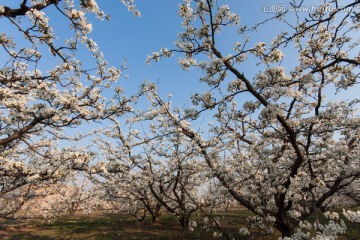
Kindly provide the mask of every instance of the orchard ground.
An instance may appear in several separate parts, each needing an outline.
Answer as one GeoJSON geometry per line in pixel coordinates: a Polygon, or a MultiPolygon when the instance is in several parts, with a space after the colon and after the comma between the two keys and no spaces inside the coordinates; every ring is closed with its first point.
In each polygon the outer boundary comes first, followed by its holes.
{"type": "MultiPolygon", "coordinates": [[[[184,231],[181,227],[176,217],[164,214],[160,218],[158,223],[152,224],[150,218],[146,218],[141,222],[129,215],[120,215],[100,213],[95,213],[88,215],[77,215],[71,218],[65,217],[50,221],[38,219],[28,220],[2,220],[0,223],[0,239],[9,240],[16,240],[20,239],[24,240],[67,239],[85,239],[89,240],[112,239],[156,239],[160,240],[169,239],[226,239],[223,235],[219,237],[213,237],[221,233],[209,220],[208,229],[204,228],[204,216],[200,214],[195,214],[193,219],[198,223],[193,231],[184,231]]],[[[239,235],[239,228],[246,227],[247,221],[247,217],[254,216],[249,211],[240,209],[232,209],[226,212],[213,213],[212,217],[219,219],[222,229],[230,236],[235,239],[262,239],[267,240],[280,238],[280,232],[267,233],[255,228],[252,237],[239,235]]],[[[339,240],[353,240],[360,239],[360,223],[351,223],[346,221],[348,229],[345,235],[340,236],[339,240]]],[[[321,223],[325,219],[320,219],[321,223]]]]}

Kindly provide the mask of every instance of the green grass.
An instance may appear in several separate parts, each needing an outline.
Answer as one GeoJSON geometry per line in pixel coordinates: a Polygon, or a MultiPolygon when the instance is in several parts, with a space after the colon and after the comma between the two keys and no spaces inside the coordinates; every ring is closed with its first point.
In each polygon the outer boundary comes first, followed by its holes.
{"type": "Polygon", "coordinates": [[[140,223],[135,219],[127,216],[111,215],[107,215],[103,216],[86,216],[67,219],[59,219],[50,223],[46,223],[34,220],[29,223],[24,222],[2,223],[0,230],[0,239],[18,239],[31,240],[54,239],[85,239],[90,240],[113,239],[172,239],[191,239],[188,232],[183,231],[175,218],[171,216],[167,216],[158,224],[152,225],[150,219],[146,219],[144,222],[140,223]]]}
{"type": "MultiPolygon", "coordinates": [[[[178,222],[176,217],[169,215],[163,215],[157,224],[151,224],[151,219],[147,218],[141,223],[134,218],[126,215],[99,215],[79,216],[71,218],[66,218],[58,219],[53,222],[45,222],[40,220],[24,221],[6,221],[0,222],[0,239],[9,240],[38,240],[53,239],[57,240],[74,239],[99,240],[136,239],[152,239],[157,240],[176,239],[180,240],[191,239],[213,239],[212,235],[214,231],[220,231],[210,223],[208,225],[210,229],[209,231],[203,228],[204,224],[202,214],[194,214],[193,218],[198,225],[193,232],[183,230],[178,222]]],[[[239,235],[239,228],[246,226],[246,218],[253,214],[244,210],[233,210],[226,213],[214,213],[213,216],[219,218],[221,226],[228,235],[235,239],[250,239],[239,235]]],[[[348,230],[346,235],[340,237],[341,240],[350,239],[360,239],[360,228],[359,224],[347,222],[348,230]]],[[[276,231],[271,234],[256,232],[255,237],[251,239],[262,239],[266,240],[277,239],[281,235],[276,231]]],[[[216,239],[226,239],[224,237],[216,239]]]]}

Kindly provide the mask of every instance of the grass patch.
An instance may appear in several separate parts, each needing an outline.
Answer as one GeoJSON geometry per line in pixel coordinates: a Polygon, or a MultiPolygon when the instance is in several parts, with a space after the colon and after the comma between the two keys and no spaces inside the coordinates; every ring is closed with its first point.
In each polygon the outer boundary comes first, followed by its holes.
{"type": "MultiPolygon", "coordinates": [[[[42,240],[49,239],[60,240],[81,239],[92,240],[125,239],[146,239],[163,240],[172,239],[176,240],[199,239],[213,239],[213,235],[214,231],[220,232],[215,226],[208,222],[208,228],[204,228],[204,216],[201,214],[194,214],[193,219],[197,222],[198,226],[192,231],[184,231],[181,227],[176,217],[171,215],[163,215],[156,224],[151,224],[151,218],[149,217],[142,222],[137,221],[135,218],[125,215],[98,215],[79,216],[71,218],[62,218],[52,222],[46,222],[38,220],[26,221],[4,221],[0,222],[0,239],[9,240],[42,240]]],[[[219,218],[221,226],[225,233],[235,239],[250,239],[239,235],[239,229],[246,226],[248,216],[254,216],[251,212],[244,210],[232,210],[225,213],[214,213],[213,217],[219,218]]],[[[352,223],[346,222],[348,229],[347,233],[339,238],[342,240],[350,240],[360,239],[360,225],[357,223],[352,223]]],[[[267,240],[276,239],[281,235],[276,231],[270,234],[257,233],[251,239],[260,239],[267,240]]],[[[216,239],[225,239],[223,236],[216,239]]]]}

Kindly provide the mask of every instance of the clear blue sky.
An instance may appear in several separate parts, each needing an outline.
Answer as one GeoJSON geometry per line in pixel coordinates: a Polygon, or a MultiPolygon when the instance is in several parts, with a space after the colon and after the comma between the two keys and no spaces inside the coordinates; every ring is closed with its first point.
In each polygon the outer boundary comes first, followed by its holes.
{"type": "MultiPolygon", "coordinates": [[[[129,68],[125,73],[131,77],[126,80],[122,79],[119,83],[125,85],[128,90],[136,90],[137,86],[146,79],[157,82],[159,80],[159,88],[162,94],[173,93],[173,100],[180,104],[188,101],[188,96],[202,86],[198,83],[199,73],[195,71],[185,72],[178,65],[176,56],[169,59],[164,59],[159,63],[153,63],[149,65],[145,63],[146,56],[150,54],[154,51],[158,51],[162,47],[166,47],[170,49],[175,48],[176,37],[181,30],[181,19],[178,15],[178,8],[181,1],[173,0],[139,0],[135,2],[142,14],[140,18],[135,17],[119,4],[109,1],[103,2],[99,1],[99,5],[103,10],[111,15],[111,22],[106,22],[94,21],[94,28],[93,37],[99,44],[106,57],[110,63],[115,65],[126,58],[129,68]]],[[[228,1],[234,12],[240,13],[241,23],[251,25],[272,15],[270,15],[262,12],[262,5],[270,1],[257,1],[234,0],[228,1]]],[[[221,35],[218,43],[230,49],[236,41],[236,28],[232,28],[233,32],[227,32],[221,35]]],[[[274,29],[265,28],[257,39],[257,41],[261,41],[270,40],[278,29],[273,25],[274,29]]],[[[249,71],[251,75],[255,72],[249,71]]]]}

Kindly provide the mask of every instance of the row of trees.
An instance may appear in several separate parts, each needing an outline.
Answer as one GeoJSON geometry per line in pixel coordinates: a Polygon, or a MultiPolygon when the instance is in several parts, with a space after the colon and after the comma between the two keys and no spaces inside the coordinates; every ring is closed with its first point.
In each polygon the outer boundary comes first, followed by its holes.
{"type": "MultiPolygon", "coordinates": [[[[80,164],[89,162],[92,154],[84,153],[84,149],[76,147],[76,143],[90,133],[71,134],[68,130],[79,126],[85,122],[101,121],[113,115],[120,115],[130,109],[129,99],[121,94],[121,87],[114,90],[112,99],[106,99],[102,93],[111,87],[119,77],[124,66],[117,68],[109,66],[95,42],[89,36],[93,27],[86,16],[93,14],[98,18],[103,19],[107,17],[100,9],[95,1],[60,1],[56,0],[36,1],[18,1],[17,7],[0,6],[1,25],[10,25],[9,33],[1,32],[0,39],[1,48],[0,89],[0,202],[1,207],[0,217],[12,216],[26,200],[35,196],[38,188],[43,188],[42,184],[52,183],[62,179],[70,174],[69,170],[80,164]],[[46,13],[48,9],[55,10],[56,16],[69,24],[69,33],[65,32],[56,34],[46,13]],[[86,47],[89,57],[93,59],[87,66],[78,57],[78,52],[86,47]]],[[[123,1],[129,8],[137,13],[131,1],[123,1]]]]}
{"type": "MultiPolygon", "coordinates": [[[[351,91],[359,83],[359,12],[360,1],[322,1],[313,12],[308,13],[293,11],[307,5],[308,1],[291,1],[291,7],[252,27],[240,25],[240,17],[231,11],[225,0],[185,0],[178,6],[184,31],[179,34],[174,50],[164,48],[148,57],[146,61],[159,61],[163,58],[179,55],[179,65],[186,71],[201,71],[202,76],[199,80],[207,85],[207,90],[193,94],[191,107],[179,108],[158,94],[156,85],[146,81],[135,95],[127,98],[116,84],[125,65],[118,69],[108,65],[97,45],[89,36],[92,29],[86,16],[91,13],[101,19],[108,18],[94,0],[74,1],[29,1],[23,0],[18,8],[0,6],[0,16],[22,34],[12,37],[3,32],[0,36],[3,57],[0,72],[0,184],[1,217],[12,216],[28,199],[37,197],[37,187],[66,180],[66,176],[80,171],[85,173],[113,205],[140,218],[149,213],[155,223],[163,211],[176,215],[184,228],[192,227],[191,215],[198,210],[209,217],[215,207],[224,207],[229,199],[253,212],[258,226],[271,226],[280,232],[284,238],[308,239],[313,228],[319,236],[334,237],[344,232],[346,228],[338,214],[328,211],[333,207],[357,207],[360,200],[359,116],[356,108],[359,101],[351,91]],[[71,38],[58,40],[45,13],[48,8],[52,8],[68,21],[73,34],[71,38]],[[272,43],[256,42],[251,38],[261,27],[276,23],[286,25],[286,30],[273,37],[272,43]],[[108,124],[106,130],[96,130],[76,135],[69,134],[68,129],[98,121],[108,124]],[[238,32],[237,40],[229,46],[217,45],[224,29],[238,32]],[[84,64],[78,58],[78,51],[86,47],[94,62],[84,64]],[[90,135],[99,136],[92,144],[81,148],[79,142],[90,135]],[[346,99],[326,98],[326,94],[348,94],[346,99]],[[137,109],[136,102],[146,100],[149,109],[137,109]],[[329,220],[328,225],[321,225],[318,214],[324,214],[329,220]],[[246,71],[252,64],[260,71],[254,75],[246,71]],[[54,66],[49,67],[50,62],[44,59],[54,59],[54,66]],[[16,38],[22,38],[20,46],[16,45],[16,38]],[[315,216],[315,224],[308,221],[311,216],[315,216]],[[203,121],[203,116],[212,121],[203,121]]],[[[343,216],[353,221],[359,221],[359,213],[345,210],[343,216]]],[[[131,0],[122,2],[136,15],[140,15],[131,0]]],[[[241,231],[247,235],[247,229],[241,231]]]]}

